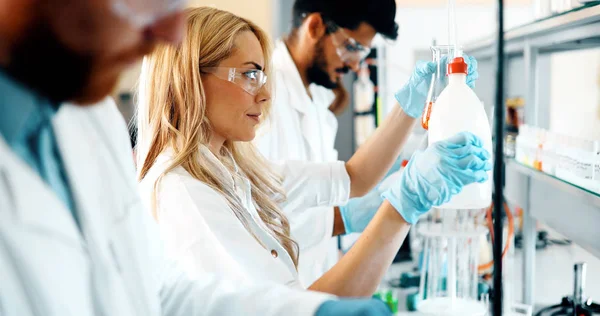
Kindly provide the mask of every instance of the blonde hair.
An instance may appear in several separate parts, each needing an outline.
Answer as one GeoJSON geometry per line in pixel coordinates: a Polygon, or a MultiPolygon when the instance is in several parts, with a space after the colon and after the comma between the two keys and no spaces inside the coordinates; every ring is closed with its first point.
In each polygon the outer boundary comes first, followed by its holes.
{"type": "MultiPolygon", "coordinates": [[[[225,197],[232,211],[258,242],[262,244],[250,227],[251,220],[235,192],[199,149],[209,143],[211,126],[206,114],[206,100],[199,67],[214,67],[231,55],[237,34],[250,30],[258,39],[262,47],[265,61],[265,71],[270,72],[271,47],[266,33],[253,23],[231,13],[213,8],[202,7],[187,10],[187,29],[184,41],[177,47],[161,45],[144,62],[138,93],[138,137],[137,160],[140,181],[146,176],[159,154],[168,149],[173,150],[173,158],[154,184],[154,197],[163,176],[180,165],[195,178],[203,182],[225,197]]],[[[260,217],[272,234],[283,246],[290,255],[297,268],[298,262],[298,244],[290,238],[290,224],[277,205],[284,199],[280,178],[272,172],[264,159],[250,142],[236,142],[226,141],[218,158],[231,171],[235,170],[248,178],[252,186],[252,197],[260,217]],[[221,158],[229,155],[233,161],[221,158]]],[[[268,117],[269,103],[264,108],[263,113],[268,117]]],[[[155,206],[152,213],[158,221],[155,206]]]]}

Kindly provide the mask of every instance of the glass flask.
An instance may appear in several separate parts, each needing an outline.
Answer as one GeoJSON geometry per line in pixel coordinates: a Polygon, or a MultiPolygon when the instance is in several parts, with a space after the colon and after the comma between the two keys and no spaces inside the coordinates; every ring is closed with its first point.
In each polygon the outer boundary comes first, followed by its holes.
{"type": "MultiPolygon", "coordinates": [[[[430,115],[438,96],[448,84],[448,78],[447,74],[448,68],[448,62],[453,60],[455,50],[454,46],[446,45],[442,45],[440,46],[432,46],[431,49],[433,60],[436,64],[436,70],[431,80],[425,106],[421,120],[421,126],[428,131],[430,115]]],[[[458,47],[461,51],[462,48],[458,47]]]]}
{"type": "Polygon", "coordinates": [[[421,279],[419,291],[419,303],[416,309],[422,313],[430,315],[487,315],[487,304],[479,300],[479,276],[478,272],[481,240],[487,237],[488,230],[484,224],[483,215],[486,210],[456,210],[445,209],[441,211],[441,220],[423,223],[419,228],[419,234],[424,238],[423,255],[423,264],[421,270],[421,279]]]}

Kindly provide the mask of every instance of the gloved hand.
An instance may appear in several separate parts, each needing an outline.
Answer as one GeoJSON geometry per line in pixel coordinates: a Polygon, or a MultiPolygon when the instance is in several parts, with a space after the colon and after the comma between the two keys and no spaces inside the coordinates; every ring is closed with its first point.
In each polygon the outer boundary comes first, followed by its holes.
{"type": "Polygon", "coordinates": [[[403,172],[398,184],[393,186],[382,194],[409,224],[415,224],[420,216],[432,208],[447,203],[452,197],[460,192],[464,186],[476,182],[483,182],[489,179],[487,171],[491,170],[490,154],[483,147],[482,141],[472,133],[462,132],[446,140],[435,143],[425,150],[416,152],[403,172]]]}
{"type": "Polygon", "coordinates": [[[346,233],[354,233],[363,231],[376,213],[383,201],[381,194],[376,188],[364,196],[359,198],[353,198],[345,205],[339,207],[341,216],[344,223],[346,233]]]}
{"type": "Polygon", "coordinates": [[[314,316],[383,316],[392,315],[388,307],[383,301],[374,299],[343,299],[336,301],[327,301],[320,306],[314,316]]]}
{"type": "MultiPolygon", "coordinates": [[[[414,118],[417,118],[421,116],[425,105],[432,76],[436,69],[436,62],[432,61],[428,62],[422,61],[418,61],[412,74],[409,80],[395,95],[396,99],[406,114],[414,118]]],[[[467,55],[463,55],[468,66],[467,83],[472,89],[479,76],[477,70],[477,62],[475,58],[467,55]]]]}

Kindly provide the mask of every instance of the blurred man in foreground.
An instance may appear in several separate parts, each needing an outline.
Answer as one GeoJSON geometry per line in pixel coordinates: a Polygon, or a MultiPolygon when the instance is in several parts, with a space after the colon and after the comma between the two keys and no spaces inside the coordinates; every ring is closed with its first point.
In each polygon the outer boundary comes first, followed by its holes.
{"type": "Polygon", "coordinates": [[[290,315],[388,315],[387,309],[381,303],[367,300],[339,301],[334,297],[313,293],[293,291],[276,285],[250,285],[241,280],[231,283],[209,274],[192,281],[163,256],[158,232],[149,213],[142,209],[136,190],[135,174],[126,127],[113,102],[106,97],[115,85],[121,71],[152,50],[157,42],[177,43],[181,37],[183,25],[181,0],[0,0],[0,281],[0,315],[290,315]]]}

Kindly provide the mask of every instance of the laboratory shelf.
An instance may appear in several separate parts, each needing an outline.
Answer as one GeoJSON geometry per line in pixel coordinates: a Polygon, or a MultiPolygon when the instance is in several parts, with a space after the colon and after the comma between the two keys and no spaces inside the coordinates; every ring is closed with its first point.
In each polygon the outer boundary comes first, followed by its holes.
{"type": "Polygon", "coordinates": [[[519,163],[513,160],[507,162],[519,172],[529,176],[534,177],[539,181],[543,181],[551,185],[558,190],[567,192],[576,198],[600,208],[600,195],[597,193],[578,186],[561,179],[537,170],[525,165],[519,163]]]}
{"type": "Polygon", "coordinates": [[[506,197],[509,202],[513,202],[525,208],[532,217],[553,228],[595,256],[600,258],[600,195],[539,171],[523,165],[513,160],[508,160],[506,164],[506,197]]]}
{"type": "MultiPolygon", "coordinates": [[[[527,47],[533,47],[539,50],[539,53],[548,53],[588,48],[600,47],[600,4],[591,4],[566,12],[511,29],[505,32],[505,52],[508,56],[515,55],[523,55],[527,47]]],[[[490,35],[465,46],[465,51],[479,59],[487,59],[495,56],[495,35],[490,35]]]]}
{"type": "MultiPolygon", "coordinates": [[[[535,306],[536,253],[537,222],[541,221],[586,250],[596,257],[600,258],[600,196],[594,193],[512,161],[507,161],[505,176],[505,196],[507,200],[523,208],[522,234],[523,240],[522,282],[523,286],[522,302],[535,306]]],[[[525,124],[550,129],[550,60],[547,56],[553,53],[600,47],[600,5],[594,4],[581,7],[565,13],[540,20],[508,30],[504,34],[505,42],[505,85],[509,89],[504,92],[506,96],[515,95],[524,97],[526,105],[524,110],[525,124]]],[[[484,101],[486,105],[495,105],[495,91],[488,88],[495,80],[491,71],[483,71],[493,64],[496,53],[495,33],[464,47],[465,52],[475,57],[481,62],[482,76],[478,95],[487,97],[484,101]]]]}

